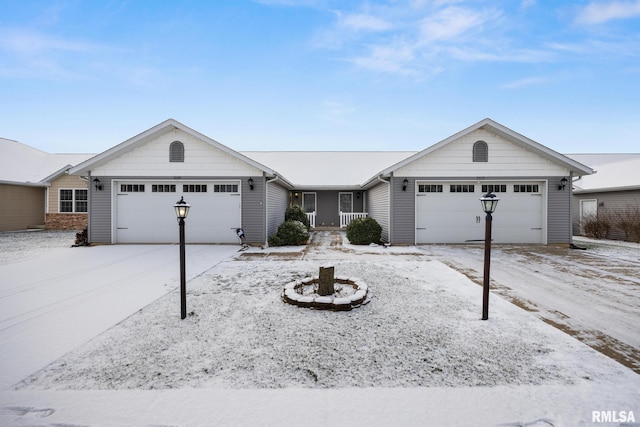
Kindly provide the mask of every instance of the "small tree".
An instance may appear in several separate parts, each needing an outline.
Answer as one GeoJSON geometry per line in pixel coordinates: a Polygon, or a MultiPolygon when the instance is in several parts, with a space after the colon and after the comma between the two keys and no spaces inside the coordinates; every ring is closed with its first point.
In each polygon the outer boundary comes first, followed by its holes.
{"type": "Polygon", "coordinates": [[[301,206],[297,205],[292,205],[286,209],[285,214],[285,221],[294,220],[302,222],[306,227],[308,231],[310,228],[310,223],[309,219],[307,215],[301,206]]]}
{"type": "Polygon", "coordinates": [[[350,222],[346,229],[346,235],[348,239],[352,244],[361,245],[367,245],[373,243],[379,243],[381,239],[382,228],[375,219],[368,217],[363,218],[357,218],[350,222]]]}

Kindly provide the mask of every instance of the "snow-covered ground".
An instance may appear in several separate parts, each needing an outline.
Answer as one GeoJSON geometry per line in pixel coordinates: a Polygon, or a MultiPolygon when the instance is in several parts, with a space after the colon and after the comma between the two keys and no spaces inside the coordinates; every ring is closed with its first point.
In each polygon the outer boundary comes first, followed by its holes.
{"type": "MultiPolygon", "coordinates": [[[[491,297],[490,320],[481,322],[481,289],[466,276],[446,265],[448,251],[457,257],[475,248],[435,247],[359,247],[341,243],[341,235],[322,231],[305,247],[264,249],[255,248],[212,258],[211,269],[203,266],[188,281],[188,318],[181,322],[175,279],[165,270],[166,278],[138,276],[136,282],[157,281],[168,293],[82,345],[62,357],[58,355],[9,390],[0,392],[0,425],[180,425],[318,425],[335,424],[359,426],[413,425],[490,426],[591,426],[595,411],[605,411],[619,421],[603,425],[640,425],[640,375],[542,321],[536,312],[525,311],[494,293],[491,297]],[[332,263],[338,275],[361,279],[369,285],[374,295],[370,303],[349,312],[314,311],[284,304],[279,296],[285,283],[314,274],[325,264],[332,263]]],[[[100,265],[122,266],[112,271],[133,269],[133,264],[153,266],[155,262],[171,263],[158,255],[168,246],[150,246],[135,255],[135,263],[127,264],[126,249],[146,247],[107,246],[55,250],[38,254],[38,260],[50,267],[61,250],[71,263],[81,252],[100,259],[100,265]]],[[[109,312],[123,302],[115,292],[104,299],[101,310],[109,312]]],[[[636,248],[620,249],[621,259],[633,261],[636,248]]],[[[640,289],[629,284],[628,298],[637,298],[640,289]]],[[[622,333],[631,336],[630,345],[638,337],[635,328],[622,333]]],[[[27,261],[0,266],[3,279],[7,269],[27,261]]],[[[499,278],[500,261],[494,262],[493,273],[499,278]]],[[[619,289],[606,283],[608,296],[619,289]]],[[[49,353],[45,342],[36,350],[49,353]]],[[[94,316],[88,316],[81,321],[90,325],[94,316]]],[[[188,246],[191,251],[210,246],[188,246]]],[[[53,339],[65,336],[61,328],[53,339]]],[[[503,258],[498,248],[495,260],[503,258]]],[[[41,288],[55,284],[44,281],[41,288]]],[[[616,313],[613,307],[603,315],[616,313]]]]}

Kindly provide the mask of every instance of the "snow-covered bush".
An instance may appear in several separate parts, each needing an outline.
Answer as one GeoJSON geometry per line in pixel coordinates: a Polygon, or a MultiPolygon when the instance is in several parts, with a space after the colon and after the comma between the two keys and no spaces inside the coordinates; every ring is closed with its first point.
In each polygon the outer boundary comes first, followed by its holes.
{"type": "Polygon", "coordinates": [[[350,222],[346,229],[346,235],[350,243],[358,245],[368,245],[372,243],[380,243],[381,239],[382,228],[375,219],[368,217],[363,218],[357,218],[350,222]]]}
{"type": "Polygon", "coordinates": [[[285,214],[285,221],[294,220],[302,222],[306,227],[308,231],[310,228],[310,222],[305,212],[301,206],[297,205],[292,205],[286,209],[285,214]]]}
{"type": "Polygon", "coordinates": [[[287,220],[279,226],[277,233],[270,236],[269,239],[269,245],[273,246],[298,245],[306,243],[309,238],[309,232],[305,224],[296,220],[287,220]]]}

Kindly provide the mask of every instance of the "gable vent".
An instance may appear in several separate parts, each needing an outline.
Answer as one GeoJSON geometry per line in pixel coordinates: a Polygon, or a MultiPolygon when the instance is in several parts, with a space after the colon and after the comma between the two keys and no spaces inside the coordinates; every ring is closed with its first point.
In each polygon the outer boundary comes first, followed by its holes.
{"type": "Polygon", "coordinates": [[[184,146],[181,142],[177,141],[175,141],[170,144],[170,162],[184,162],[184,146]]]}
{"type": "Polygon", "coordinates": [[[482,141],[476,141],[473,146],[473,162],[488,162],[488,146],[486,142],[482,141]]]}

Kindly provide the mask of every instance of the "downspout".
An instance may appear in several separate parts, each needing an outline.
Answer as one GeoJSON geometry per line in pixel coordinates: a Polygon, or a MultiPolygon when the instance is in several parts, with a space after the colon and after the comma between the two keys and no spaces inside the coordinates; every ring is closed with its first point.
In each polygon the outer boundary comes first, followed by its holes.
{"type": "Polygon", "coordinates": [[[279,175],[274,175],[276,176],[272,179],[267,179],[265,187],[265,228],[264,243],[264,247],[268,247],[268,211],[269,206],[268,193],[268,185],[279,180],[279,175]]]}

